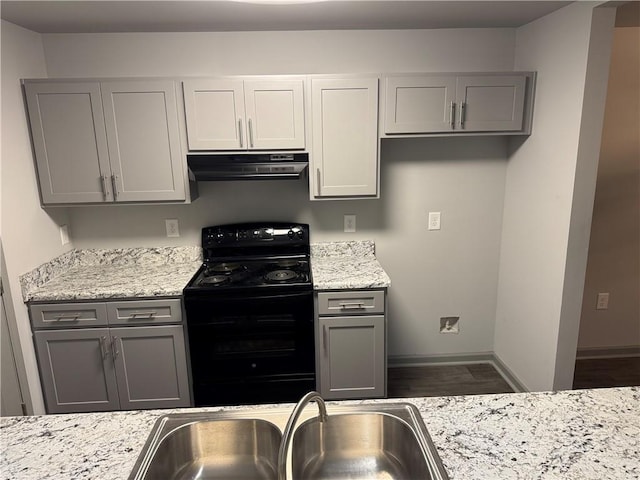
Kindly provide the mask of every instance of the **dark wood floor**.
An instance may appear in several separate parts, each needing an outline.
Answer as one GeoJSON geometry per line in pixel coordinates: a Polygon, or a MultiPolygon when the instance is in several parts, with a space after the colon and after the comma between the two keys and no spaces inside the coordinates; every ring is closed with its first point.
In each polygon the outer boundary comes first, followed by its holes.
{"type": "MultiPolygon", "coordinates": [[[[388,398],[396,398],[503,393],[510,393],[514,391],[491,364],[463,364],[459,365],[447,365],[400,367],[388,368],[388,398]]],[[[578,359],[576,363],[573,388],[577,389],[640,385],[640,356],[608,359],[578,359]]]]}
{"type": "Polygon", "coordinates": [[[462,365],[448,365],[404,367],[394,367],[388,369],[388,398],[394,398],[480,394],[499,393],[511,393],[513,390],[491,364],[466,364],[462,365]]]}
{"type": "Polygon", "coordinates": [[[622,358],[582,359],[576,360],[573,389],[596,388],[627,386],[636,386],[640,385],[640,357],[624,357],[622,358]]]}

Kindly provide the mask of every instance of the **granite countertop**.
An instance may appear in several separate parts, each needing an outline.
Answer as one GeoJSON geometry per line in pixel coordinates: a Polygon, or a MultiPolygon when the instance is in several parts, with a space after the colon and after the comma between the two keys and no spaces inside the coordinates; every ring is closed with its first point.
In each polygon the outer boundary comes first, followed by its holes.
{"type": "Polygon", "coordinates": [[[165,247],[161,248],[141,248],[106,250],[74,250],[53,260],[20,278],[24,301],[53,301],[170,296],[180,296],[184,287],[202,264],[201,249],[197,247],[165,247]]]}
{"type": "MultiPolygon", "coordinates": [[[[501,479],[628,480],[640,478],[640,387],[531,393],[336,402],[327,402],[333,404],[396,402],[409,402],[418,407],[451,480],[501,479]]],[[[2,442],[0,465],[3,480],[51,479],[62,480],[96,479],[107,480],[126,480],[156,419],[163,414],[188,411],[220,411],[220,407],[201,409],[158,410],[0,418],[0,435],[2,442]]],[[[229,407],[236,410],[248,407],[229,407]]]]}
{"type": "Polygon", "coordinates": [[[337,242],[317,243],[311,245],[311,262],[314,290],[386,288],[390,286],[390,279],[376,258],[374,252],[374,241],[353,241],[351,242],[337,242]]]}
{"type": "MultiPolygon", "coordinates": [[[[66,301],[168,296],[180,296],[183,289],[202,263],[202,252],[200,246],[179,247],[73,250],[20,277],[24,302],[66,301]]],[[[389,278],[374,255],[374,243],[369,241],[315,243],[311,245],[311,262],[314,290],[384,288],[390,285],[389,278]]]]}

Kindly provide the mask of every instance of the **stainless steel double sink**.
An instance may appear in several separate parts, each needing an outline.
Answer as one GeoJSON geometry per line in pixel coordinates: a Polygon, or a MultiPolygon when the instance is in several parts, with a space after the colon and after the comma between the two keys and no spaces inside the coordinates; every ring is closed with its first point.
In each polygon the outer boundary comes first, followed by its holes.
{"type": "MultiPolygon", "coordinates": [[[[317,408],[309,407],[302,413],[299,424],[293,432],[293,442],[287,460],[287,480],[343,479],[398,479],[449,480],[418,410],[412,404],[396,403],[380,403],[365,405],[327,406],[328,419],[322,423],[317,415],[317,408]]],[[[228,412],[172,414],[161,417],[154,426],[128,480],[175,480],[216,479],[237,480],[262,479],[275,480],[278,476],[278,454],[283,432],[291,410],[258,408],[228,412]]]]}

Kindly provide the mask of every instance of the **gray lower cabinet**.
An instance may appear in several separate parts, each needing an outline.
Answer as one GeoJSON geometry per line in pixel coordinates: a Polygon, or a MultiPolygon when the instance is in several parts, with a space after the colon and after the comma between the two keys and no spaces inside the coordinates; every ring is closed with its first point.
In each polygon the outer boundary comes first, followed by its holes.
{"type": "Polygon", "coordinates": [[[318,293],[317,343],[318,388],[324,399],[382,398],[386,396],[386,322],[384,312],[384,290],[376,291],[357,291],[323,292],[318,293]]]}
{"type": "Polygon", "coordinates": [[[120,408],[117,385],[113,363],[108,356],[110,338],[108,328],[86,328],[88,329],[38,331],[34,333],[36,352],[40,368],[41,381],[48,413],[63,413],[117,410],[120,408]]]}
{"type": "Polygon", "coordinates": [[[172,321],[180,323],[182,319],[174,313],[180,305],[180,299],[131,301],[84,304],[39,304],[30,306],[36,348],[47,413],[63,413],[136,409],[188,407],[191,402],[190,397],[183,325],[154,325],[151,312],[159,312],[159,323],[172,321]],[[55,328],[55,324],[41,324],[42,318],[59,317],[64,321],[79,316],[92,317],[84,312],[109,312],[103,328],[88,328],[79,323],[77,328],[55,328]],[[130,310],[133,323],[127,325],[124,318],[112,313],[130,310]],[[137,323],[148,323],[141,327],[137,323]]]}

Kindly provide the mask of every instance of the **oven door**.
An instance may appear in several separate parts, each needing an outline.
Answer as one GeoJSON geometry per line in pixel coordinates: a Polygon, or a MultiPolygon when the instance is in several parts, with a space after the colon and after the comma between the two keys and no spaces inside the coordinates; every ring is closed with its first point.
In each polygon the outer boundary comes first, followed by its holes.
{"type": "Polygon", "coordinates": [[[254,403],[284,401],[294,401],[306,392],[315,388],[315,365],[313,315],[313,292],[308,290],[303,292],[282,292],[256,295],[225,293],[225,295],[185,297],[185,301],[195,402],[197,406],[236,403],[254,403]]]}

